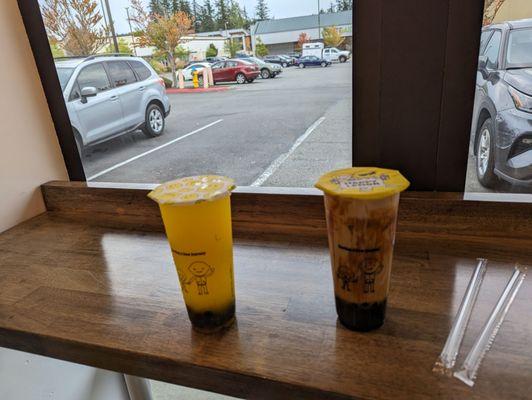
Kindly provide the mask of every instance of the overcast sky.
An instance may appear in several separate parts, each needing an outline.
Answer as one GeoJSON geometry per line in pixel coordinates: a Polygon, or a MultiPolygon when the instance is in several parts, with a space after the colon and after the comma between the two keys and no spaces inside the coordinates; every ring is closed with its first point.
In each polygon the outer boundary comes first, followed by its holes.
{"type": "MultiPolygon", "coordinates": [[[[270,10],[270,14],[276,18],[281,18],[308,15],[317,13],[318,5],[318,0],[267,0],[268,5],[270,10]]],[[[115,21],[115,29],[117,33],[128,33],[129,30],[125,8],[129,5],[129,0],[109,0],[114,21],[115,21]]],[[[257,0],[239,0],[240,5],[246,7],[249,16],[253,16],[257,0]]],[[[320,0],[321,8],[326,9],[331,0],[320,0]]],[[[143,1],[148,4],[148,0],[143,1]]],[[[216,0],[211,0],[212,4],[216,0]]],[[[198,0],[199,5],[202,1],[198,0]]],[[[103,0],[97,0],[99,3],[103,0]]]]}

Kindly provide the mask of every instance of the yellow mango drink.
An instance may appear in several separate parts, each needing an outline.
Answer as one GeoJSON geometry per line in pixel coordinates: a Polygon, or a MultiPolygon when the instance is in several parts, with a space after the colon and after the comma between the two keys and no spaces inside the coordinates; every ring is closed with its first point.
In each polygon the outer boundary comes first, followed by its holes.
{"type": "Polygon", "coordinates": [[[147,195],[158,203],[171,249],[183,296],[192,325],[197,330],[207,332],[216,331],[231,324],[235,318],[235,302],[230,195],[235,186],[232,179],[220,176],[206,175],[183,178],[162,184],[147,195]]]}
{"type": "Polygon", "coordinates": [[[347,328],[358,331],[368,331],[380,327],[384,322],[390,280],[397,216],[400,192],[408,187],[409,183],[398,171],[386,169],[366,167],[355,167],[330,172],[322,176],[315,186],[324,192],[325,208],[337,313],[340,321],[347,328]]]}

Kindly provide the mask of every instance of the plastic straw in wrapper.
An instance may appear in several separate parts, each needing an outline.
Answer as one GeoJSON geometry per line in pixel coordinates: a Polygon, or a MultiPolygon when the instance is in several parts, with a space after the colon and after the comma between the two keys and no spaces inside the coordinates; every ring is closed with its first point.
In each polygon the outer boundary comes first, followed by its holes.
{"type": "Polygon", "coordinates": [[[460,371],[454,373],[454,376],[470,386],[473,386],[480,365],[485,355],[490,348],[519,289],[526,275],[526,268],[516,265],[515,270],[507,284],[502,294],[484,326],[480,335],[474,344],[466,358],[460,371]]]}
{"type": "Polygon", "coordinates": [[[443,349],[433,368],[434,372],[451,375],[463,337],[475,303],[486,271],[487,260],[479,258],[478,263],[471,277],[465,293],[457,313],[454,320],[449,334],[443,349]]]}

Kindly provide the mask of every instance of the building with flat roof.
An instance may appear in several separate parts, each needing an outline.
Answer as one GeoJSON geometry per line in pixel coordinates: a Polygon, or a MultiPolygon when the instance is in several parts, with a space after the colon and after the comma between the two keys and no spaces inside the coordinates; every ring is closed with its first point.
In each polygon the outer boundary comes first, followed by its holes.
{"type": "Polygon", "coordinates": [[[305,33],[310,36],[311,41],[318,41],[322,39],[322,30],[327,27],[334,26],[338,28],[342,36],[346,39],[341,47],[351,49],[352,43],[352,23],[353,15],[351,10],[339,12],[288,18],[259,21],[252,25],[250,29],[251,38],[253,49],[255,49],[257,37],[268,47],[270,54],[280,54],[294,52],[295,48],[301,33],[305,33]]]}

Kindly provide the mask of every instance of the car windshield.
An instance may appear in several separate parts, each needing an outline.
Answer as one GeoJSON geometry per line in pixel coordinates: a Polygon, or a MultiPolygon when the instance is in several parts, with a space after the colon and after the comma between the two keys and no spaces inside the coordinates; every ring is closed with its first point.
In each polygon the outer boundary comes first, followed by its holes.
{"type": "Polygon", "coordinates": [[[526,29],[512,30],[509,36],[507,54],[507,68],[532,67],[532,29],[526,29]]]}
{"type": "Polygon", "coordinates": [[[248,59],[252,61],[250,62],[253,62],[260,65],[264,65],[265,63],[264,61],[254,57],[252,57],[248,59]]]}
{"type": "Polygon", "coordinates": [[[69,68],[59,67],[61,68],[57,68],[57,72],[60,83],[61,89],[64,90],[74,70],[74,68],[69,68]]]}

